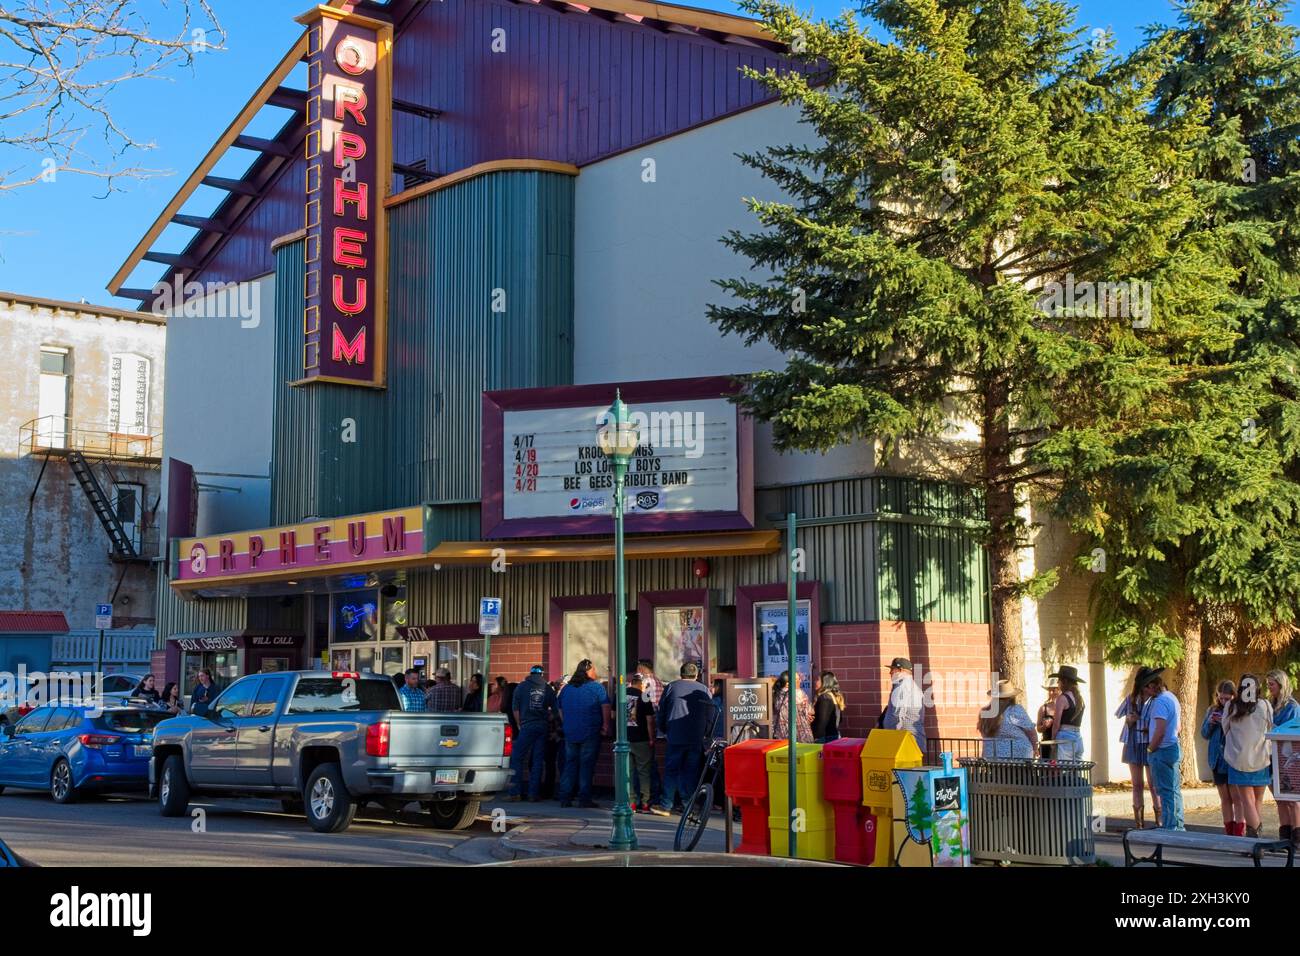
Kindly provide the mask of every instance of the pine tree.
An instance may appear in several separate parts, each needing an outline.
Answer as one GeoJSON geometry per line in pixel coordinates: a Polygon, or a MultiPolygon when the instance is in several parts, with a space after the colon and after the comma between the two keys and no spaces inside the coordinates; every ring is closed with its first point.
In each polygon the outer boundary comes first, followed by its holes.
{"type": "Polygon", "coordinates": [[[1023,687],[1022,599],[1052,586],[1052,573],[1024,578],[1019,567],[1027,542],[1023,507],[1030,494],[1054,494],[1062,475],[1037,447],[1071,422],[1134,418],[1185,374],[1168,355],[1232,347],[1219,314],[1227,276],[1212,240],[1188,235],[1200,209],[1188,168],[1193,145],[1203,137],[1203,110],[1152,125],[1148,109],[1160,73],[1149,62],[1117,58],[1108,37],[1084,41],[1068,6],[1055,0],[866,0],[861,8],[886,34],[878,40],[847,13],[832,22],[812,22],[773,0],[750,0],[744,5],[805,60],[803,70],[771,71],[760,78],[816,132],[811,146],[779,146],[742,158],[784,190],[788,201],[749,201],[763,231],[723,240],[768,275],[720,281],[731,300],[709,309],[714,322],[750,343],[766,339],[787,355],[786,367],[750,377],[742,402],[755,417],[771,422],[778,449],[824,450],[853,439],[880,440],[884,459],[908,444],[944,438],[956,420],[978,425],[978,441],[943,445],[959,472],[977,483],[985,499],[994,667],[1023,687]]]}
{"type": "MultiPolygon", "coordinates": [[[[1100,455],[1079,453],[1098,444],[1084,432],[1059,439],[1050,454],[1074,481],[1063,498],[1064,510],[1087,536],[1086,548],[1100,547],[1109,559],[1097,587],[1097,633],[1112,661],[1179,666],[1175,684],[1185,716],[1182,725],[1184,755],[1193,752],[1199,703],[1199,671],[1209,639],[1278,650],[1294,637],[1300,586],[1300,334],[1300,240],[1300,73],[1295,30],[1283,22],[1288,4],[1279,0],[1193,0],[1182,5],[1178,27],[1153,29],[1138,58],[1161,72],[1152,120],[1157,126],[1196,111],[1206,116],[1206,131],[1192,156],[1204,215],[1190,227],[1202,236],[1215,235],[1232,270],[1231,296],[1222,307],[1234,333],[1231,344],[1196,357],[1214,373],[1202,378],[1190,373],[1163,405],[1100,455]]],[[[1195,760],[1183,760],[1184,780],[1197,780],[1195,760]]]]}

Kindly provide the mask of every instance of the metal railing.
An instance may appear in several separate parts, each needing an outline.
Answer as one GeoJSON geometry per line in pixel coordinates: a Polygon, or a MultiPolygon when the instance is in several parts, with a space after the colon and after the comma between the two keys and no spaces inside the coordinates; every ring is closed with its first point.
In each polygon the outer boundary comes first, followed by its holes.
{"type": "MultiPolygon", "coordinates": [[[[122,632],[106,631],[104,635],[104,662],[118,664],[149,664],[155,642],[155,633],[150,630],[142,632],[122,632]]],[[[51,662],[56,665],[90,664],[98,660],[99,632],[78,632],[53,636],[51,643],[51,662]]]]}
{"type": "Polygon", "coordinates": [[[1091,865],[1097,861],[1092,818],[1092,761],[1068,761],[960,759],[959,764],[968,771],[972,857],[974,861],[1070,865],[1091,865]]]}
{"type": "Polygon", "coordinates": [[[106,424],[77,422],[66,416],[44,416],[25,422],[19,429],[19,456],[39,454],[63,454],[69,451],[78,451],[88,457],[127,461],[134,460],[157,460],[161,457],[162,431],[151,431],[140,433],[123,433],[106,424]]]}
{"type": "Polygon", "coordinates": [[[961,738],[927,737],[924,758],[926,766],[938,766],[942,765],[941,754],[945,752],[951,753],[955,761],[965,758],[980,758],[983,754],[983,738],[961,738]]]}

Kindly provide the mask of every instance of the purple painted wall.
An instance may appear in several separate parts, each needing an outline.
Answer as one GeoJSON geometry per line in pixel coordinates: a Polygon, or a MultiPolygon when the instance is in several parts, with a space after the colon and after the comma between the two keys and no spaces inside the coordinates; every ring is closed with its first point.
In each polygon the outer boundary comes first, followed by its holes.
{"type": "MultiPolygon", "coordinates": [[[[484,161],[514,158],[545,159],[582,165],[768,100],[765,89],[739,75],[742,64],[762,70],[786,62],[779,55],[751,47],[724,44],[629,23],[613,23],[592,15],[560,13],[552,9],[500,0],[448,0],[427,4],[395,38],[394,96],[444,111],[439,119],[394,113],[394,163],[412,163],[424,158],[430,171],[444,175],[484,161]],[[493,30],[505,30],[506,52],[492,53],[493,30]]],[[[285,170],[196,278],[202,281],[243,280],[274,271],[269,242],[303,226],[303,162],[296,159],[285,170]]],[[[394,190],[402,188],[401,177],[395,177],[394,190]]]]}

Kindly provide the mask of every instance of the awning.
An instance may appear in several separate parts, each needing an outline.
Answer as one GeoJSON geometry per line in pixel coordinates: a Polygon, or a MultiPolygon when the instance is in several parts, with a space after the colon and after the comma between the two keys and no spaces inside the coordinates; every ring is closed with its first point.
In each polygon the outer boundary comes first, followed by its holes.
{"type": "Polygon", "coordinates": [[[0,611],[0,633],[7,634],[27,633],[32,634],[65,634],[69,629],[64,613],[60,611],[0,611]]]}
{"type": "MultiPolygon", "coordinates": [[[[430,550],[411,555],[398,561],[381,561],[376,563],[388,570],[436,566],[487,566],[503,558],[507,565],[573,561],[606,561],[614,558],[614,540],[611,536],[576,539],[540,540],[441,541],[430,550]]],[[[775,529],[641,536],[625,538],[625,555],[628,560],[647,560],[665,558],[748,556],[774,553],[780,547],[780,532],[775,529]]],[[[226,573],[211,579],[173,580],[169,583],[176,591],[189,595],[236,595],[272,582],[294,585],[339,576],[339,567],[323,564],[257,573],[226,573]]],[[[366,569],[358,562],[347,566],[354,573],[366,569]]]]}

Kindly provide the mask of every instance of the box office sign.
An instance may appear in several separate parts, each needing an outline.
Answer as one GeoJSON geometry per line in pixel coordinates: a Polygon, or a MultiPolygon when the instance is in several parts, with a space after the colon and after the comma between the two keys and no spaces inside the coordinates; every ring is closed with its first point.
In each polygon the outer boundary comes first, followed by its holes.
{"type": "Polygon", "coordinates": [[[601,452],[597,436],[617,386],[639,431],[638,446],[627,470],[623,506],[627,531],[750,529],[753,525],[751,423],[726,396],[734,390],[729,379],[713,378],[491,392],[484,394],[483,533],[485,537],[612,532],[614,474],[611,461],[601,452]]]}
{"type": "Polygon", "coordinates": [[[423,510],[417,507],[385,512],[378,512],[232,534],[178,540],[172,584],[181,586],[214,583],[253,583],[259,580],[285,580],[301,574],[380,568],[387,564],[417,560],[424,552],[423,510]]]}
{"type": "Polygon", "coordinates": [[[382,387],[385,377],[386,269],[386,229],[383,203],[390,188],[391,27],[381,21],[320,6],[299,18],[308,28],[308,80],[304,244],[303,383],[317,381],[382,387]]]}

